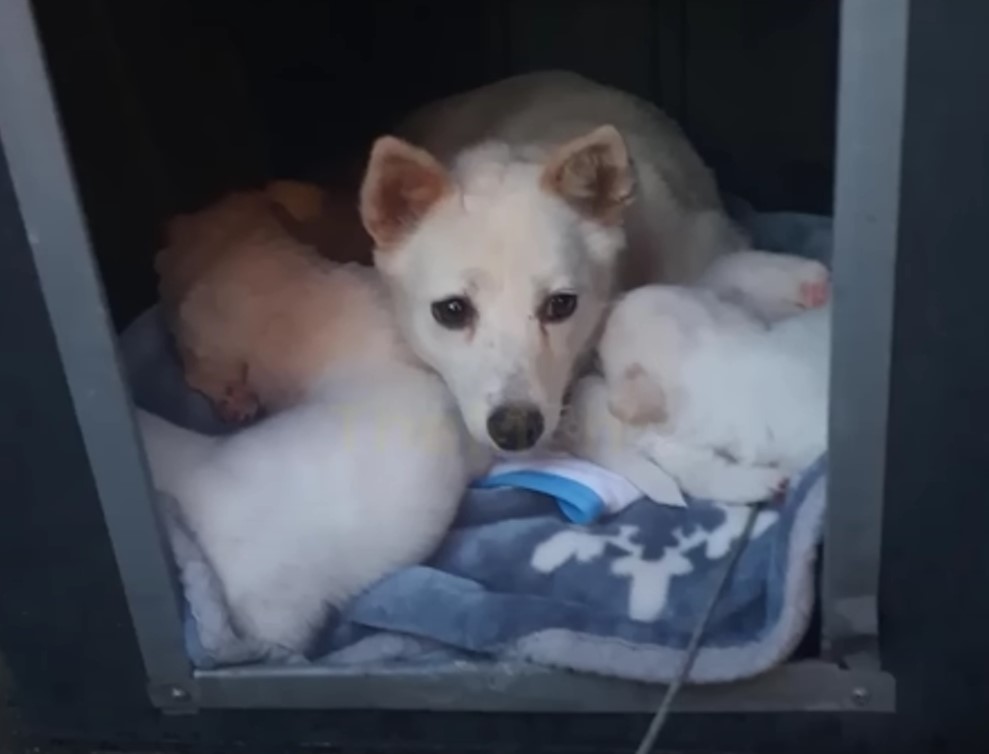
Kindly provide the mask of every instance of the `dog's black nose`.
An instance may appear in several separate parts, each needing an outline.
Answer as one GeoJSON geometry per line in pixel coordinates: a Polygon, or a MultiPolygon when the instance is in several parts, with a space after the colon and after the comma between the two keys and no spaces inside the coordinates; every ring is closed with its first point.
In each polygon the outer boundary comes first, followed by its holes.
{"type": "Polygon", "coordinates": [[[519,451],[532,448],[540,438],[544,430],[544,418],[538,408],[530,404],[506,404],[495,409],[488,417],[487,426],[489,436],[499,448],[509,451],[519,451]]]}

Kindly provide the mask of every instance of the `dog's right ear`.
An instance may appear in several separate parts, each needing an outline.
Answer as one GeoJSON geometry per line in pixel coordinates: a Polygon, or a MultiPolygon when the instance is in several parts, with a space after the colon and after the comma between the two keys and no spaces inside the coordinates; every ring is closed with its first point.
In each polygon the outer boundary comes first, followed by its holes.
{"type": "Polygon", "coordinates": [[[635,178],[630,154],[621,133],[614,126],[606,125],[562,145],[551,154],[544,168],[542,184],[545,189],[559,196],[584,215],[595,219],[607,225],[614,225],[620,223],[624,209],[632,201],[635,190],[635,178]]]}
{"type": "Polygon", "coordinates": [[[445,168],[428,152],[394,137],[386,136],[378,139],[373,146],[360,193],[360,213],[365,228],[379,249],[387,250],[403,240],[438,202],[453,191],[453,182],[445,168]]]}

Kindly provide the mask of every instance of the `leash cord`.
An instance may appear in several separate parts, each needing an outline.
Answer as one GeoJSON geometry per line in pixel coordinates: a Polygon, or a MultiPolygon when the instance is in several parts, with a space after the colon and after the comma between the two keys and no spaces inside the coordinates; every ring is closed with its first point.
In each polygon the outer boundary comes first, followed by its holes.
{"type": "Polygon", "coordinates": [[[762,505],[753,505],[750,510],[743,531],[733,546],[727,563],[698,623],[691,636],[684,657],[683,664],[668,687],[643,739],[636,750],[636,754],[650,754],[667,719],[672,706],[682,686],[688,677],[699,652],[703,635],[713,614],[715,608],[727,585],[744,548],[749,540],[762,505]]]}

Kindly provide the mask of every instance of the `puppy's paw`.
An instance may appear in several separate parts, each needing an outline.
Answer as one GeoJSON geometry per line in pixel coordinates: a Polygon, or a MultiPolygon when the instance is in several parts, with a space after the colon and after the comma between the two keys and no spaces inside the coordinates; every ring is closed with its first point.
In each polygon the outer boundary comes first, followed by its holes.
{"type": "Polygon", "coordinates": [[[730,464],[696,479],[682,481],[684,488],[691,496],[729,504],[749,504],[775,499],[784,494],[788,479],[779,469],[761,466],[749,466],[730,464]]]}
{"type": "Polygon", "coordinates": [[[830,297],[830,272],[826,266],[820,262],[791,255],[779,254],[767,264],[767,285],[776,292],[782,303],[789,304],[798,309],[813,309],[826,305],[830,297]]]}
{"type": "Polygon", "coordinates": [[[247,364],[198,358],[194,352],[182,352],[186,383],[209,400],[217,416],[223,421],[231,423],[241,423],[251,420],[260,412],[260,399],[248,383],[247,364]]]}
{"type": "Polygon", "coordinates": [[[245,382],[233,382],[225,385],[220,395],[214,398],[214,406],[219,417],[224,421],[232,423],[243,423],[255,418],[260,409],[260,402],[257,396],[245,382]]]}
{"type": "Polygon", "coordinates": [[[797,295],[797,302],[800,307],[807,309],[819,308],[827,304],[830,298],[830,275],[824,266],[814,262],[820,269],[808,268],[806,277],[800,282],[797,295]]]}

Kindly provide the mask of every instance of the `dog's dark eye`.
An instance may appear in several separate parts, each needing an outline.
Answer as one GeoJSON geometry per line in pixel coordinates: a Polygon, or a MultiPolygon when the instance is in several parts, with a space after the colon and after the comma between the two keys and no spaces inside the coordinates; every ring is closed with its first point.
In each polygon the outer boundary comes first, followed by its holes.
{"type": "Polygon", "coordinates": [[[543,303],[539,312],[539,317],[543,322],[550,323],[562,322],[572,316],[577,307],[578,299],[577,295],[570,293],[559,293],[549,296],[543,303]]]}
{"type": "Polygon", "coordinates": [[[431,309],[434,319],[443,327],[453,330],[462,329],[468,326],[474,321],[475,311],[469,299],[462,297],[452,297],[432,303],[431,309]]]}

